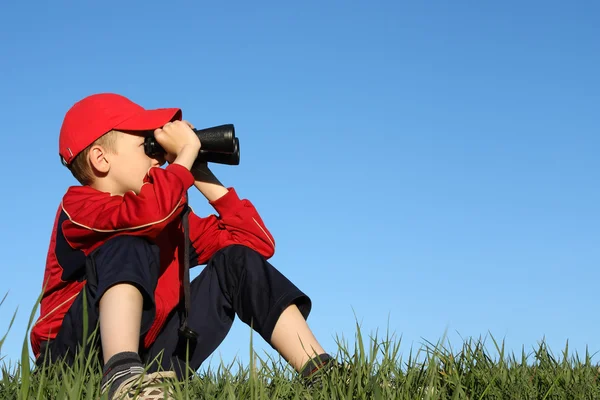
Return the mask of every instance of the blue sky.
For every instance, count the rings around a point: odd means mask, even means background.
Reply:
[[[542,338],[559,354],[568,339],[570,351],[600,350],[596,295],[600,261],[600,192],[598,188],[599,104],[600,5],[592,1],[480,2],[209,2],[107,1],[103,2],[6,2],[0,7],[3,23],[0,27],[0,108],[4,154],[2,211],[0,296],[10,292],[0,311],[0,334],[4,333],[17,306],[20,312],[1,352],[9,360],[18,360],[29,314],[39,293],[54,215],[63,193],[76,182],[58,160],[58,134],[64,113],[76,100],[95,92],[118,92],[147,107],[182,107],[184,116],[199,128],[234,122],[241,147],[240,166],[213,165],[213,170],[223,183],[254,203],[278,243],[272,263],[312,297],[314,307],[308,322],[326,349],[334,351],[336,334],[353,341],[357,319],[366,333],[389,329],[401,337],[403,354],[425,341],[437,342],[447,329],[451,346],[458,347],[464,338],[492,334],[512,351],[531,350]],[[248,359],[250,329],[238,320],[214,357]],[[195,211],[204,215],[213,212],[199,192],[190,192]],[[257,351],[275,353],[256,335]]]

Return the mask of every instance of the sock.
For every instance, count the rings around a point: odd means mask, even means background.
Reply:
[[[327,365],[334,360],[329,354],[325,353],[317,356],[308,361],[302,369],[301,372],[301,376],[304,378],[310,378],[312,375],[323,367]]]
[[[122,352],[117,354],[116,354],[109,359],[103,369],[103,376],[101,380],[101,390],[104,391],[109,386],[108,398],[111,399],[118,386],[126,379],[144,372],[143,364],[138,354],[134,352]]]

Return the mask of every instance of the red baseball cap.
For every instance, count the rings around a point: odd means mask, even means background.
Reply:
[[[61,127],[59,139],[59,153],[63,164],[69,165],[78,154],[102,136],[112,130],[135,131],[145,131],[157,129],[174,120],[182,120],[182,111],[178,108],[145,109],[122,95],[111,93],[100,93],[88,96],[73,105],[66,114]]]

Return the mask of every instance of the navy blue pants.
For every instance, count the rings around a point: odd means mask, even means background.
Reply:
[[[140,345],[139,352],[143,362],[150,365],[149,372],[157,371],[159,367],[165,370],[174,370],[180,378],[184,377],[186,366],[195,372],[223,341],[230,329],[236,315],[245,323],[251,326],[268,344],[276,323],[283,310],[292,304],[296,304],[304,317],[308,318],[311,308],[311,300],[262,256],[248,247],[241,245],[230,245],[216,252],[201,273],[191,283],[191,308],[187,324],[200,335],[195,339],[189,340],[179,334],[183,303],[169,315],[165,325],[154,343],[146,350]],[[86,285],[65,316],[63,324],[55,339],[44,343],[37,365],[44,361],[44,353],[48,354],[49,361],[54,362],[60,359],[71,365],[83,341],[84,331],[83,309],[88,309],[88,334],[95,330],[97,338],[101,339],[98,327],[99,301],[106,290],[118,283],[134,284],[144,296],[140,341],[141,344],[154,319],[154,293],[159,273],[159,250],[156,245],[142,238],[130,236],[120,236],[110,240],[88,257]],[[102,364],[102,350],[99,340],[87,342],[86,349],[97,349]],[[157,355],[161,362],[156,361]]]

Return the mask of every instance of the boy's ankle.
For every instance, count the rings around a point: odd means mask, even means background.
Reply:
[[[315,374],[335,361],[336,360],[329,355],[330,354],[324,353],[313,358],[306,363],[300,372],[301,377],[307,381],[312,381]]]
[[[134,352],[122,352],[116,354],[110,358],[104,366],[103,371],[103,376],[101,380],[101,394],[108,390],[109,394],[108,398],[111,399],[114,392],[121,382],[122,382],[133,375],[138,375],[144,373],[144,369],[143,364],[138,354]]]

